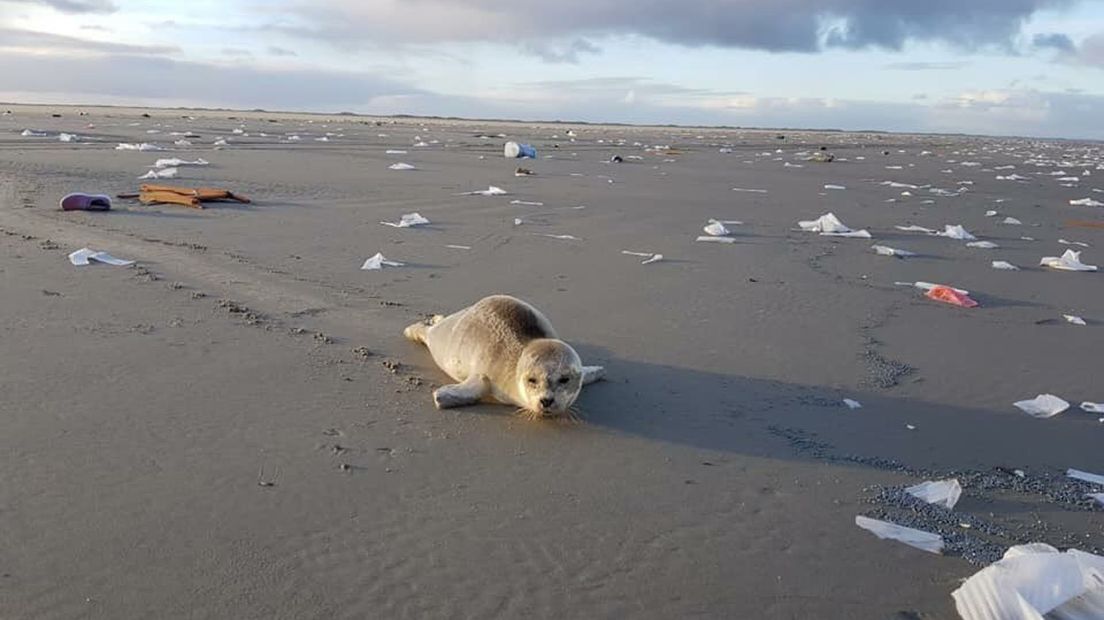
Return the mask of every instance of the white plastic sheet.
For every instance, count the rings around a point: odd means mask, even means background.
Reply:
[[[853,399],[848,398],[844,398],[843,402],[849,409],[854,410],[862,408],[862,404],[858,401]]]
[[[1011,547],[1001,560],[979,571],[952,593],[958,613],[965,620],[1098,620],[1104,616],[1104,557],[1071,549],[1064,553],[1042,542]]]
[[[507,192],[501,188],[494,186],[490,186],[485,190],[478,190],[469,192],[465,192],[457,195],[469,195],[492,196],[506,195],[509,192]]]
[[[1068,322],[1072,324],[1082,326],[1086,326],[1087,324],[1085,320],[1082,317],[1074,315],[1067,315],[1062,316]]]
[[[856,525],[874,534],[879,538],[899,541],[918,549],[932,553],[938,554],[942,552],[944,542],[941,536],[927,532],[906,527],[884,521],[873,519],[859,515],[855,517]]]
[[[937,232],[935,235],[958,240],[973,241],[977,238],[960,225],[946,225],[943,232]]]
[[[401,217],[399,222],[380,222],[381,224],[397,228],[409,228],[429,224],[430,220],[416,212],[415,213],[403,214]]]
[[[1005,261],[992,261],[991,265],[993,269],[1013,271],[1018,271],[1019,267],[1009,262]]]
[[[807,221],[799,221],[798,224],[801,229],[808,232],[815,232],[825,236],[834,236],[864,238],[871,238],[870,232],[863,230],[854,231],[847,226],[833,213],[828,213],[815,220]]]
[[[149,151],[160,151],[164,150],[163,148],[153,144],[147,143],[118,143],[114,150]]]
[[[387,167],[391,170],[398,171],[407,171],[416,170],[417,168],[410,164],[402,162],[398,162]]]
[[[1104,414],[1104,403],[1097,403],[1087,401],[1080,403],[1080,408],[1084,411],[1089,413],[1100,414]]]
[[[1071,200],[1068,202],[1072,206],[1104,207],[1104,203],[1087,197],[1087,198]]]
[[[645,258],[640,264],[645,265],[661,261],[664,257],[663,254],[638,252],[626,250],[622,250],[621,254],[632,256]]]
[[[115,266],[128,266],[135,262],[117,258],[105,252],[93,250],[88,248],[83,248],[68,255],[69,262],[76,266],[86,266],[93,262],[97,262]]]
[[[193,161],[184,160],[179,158],[163,158],[156,161],[153,167],[159,169],[180,167],[183,166],[205,166],[209,165],[209,161],[199,158]]]
[[[871,249],[875,251],[878,255],[900,257],[902,258],[907,257],[913,257],[918,255],[913,252],[894,248],[882,245],[874,245]]]
[[[1067,475],[1068,477],[1095,484],[1102,486],[1104,486],[1104,476],[1075,469],[1067,469]]]
[[[140,180],[145,179],[171,179],[177,177],[179,172],[179,168],[171,167],[173,168],[155,169],[149,170],[147,173],[139,177]]]
[[[990,241],[974,241],[966,244],[967,247],[978,249],[995,249],[999,248],[998,244]]]
[[[1081,262],[1080,257],[1081,251],[1067,250],[1061,257],[1043,257],[1040,262],[1040,265],[1049,267],[1055,269],[1067,271],[1090,272],[1098,271],[1098,267],[1094,265],[1088,265]]]
[[[937,481],[928,481],[906,488],[907,493],[930,504],[934,504],[952,510],[959,500],[962,493],[962,488],[957,478]]]
[[[736,243],[736,239],[729,237],[701,236],[696,238],[696,242],[710,242],[717,243],[732,244]]]
[[[1037,418],[1049,418],[1059,414],[1069,409],[1070,403],[1059,397],[1051,394],[1041,394],[1033,399],[1017,401],[1013,405],[1030,415]]]
[[[365,261],[361,268],[363,270],[380,270],[385,266],[400,267],[404,266],[404,263],[387,259],[380,252]]]

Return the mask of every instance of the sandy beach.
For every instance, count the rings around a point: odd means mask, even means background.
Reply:
[[[547,124],[188,110],[12,106],[0,126],[0,618],[955,618],[951,591],[1014,544],[1038,542],[1100,554],[1104,546],[1099,487],[1065,477],[1069,468],[1104,474],[1104,418],[1080,410],[1081,401],[1103,402],[1104,274],[1042,268],[1039,259],[1073,249],[1087,265],[1104,265],[1104,208],[1070,204],[1087,198],[1104,203],[1104,144],[934,135]],[[581,423],[521,420],[508,405],[436,411],[430,393],[449,380],[401,330],[424,316],[455,311],[495,292],[516,295],[539,307],[588,364],[605,365],[608,380],[583,389]],[[109,212],[62,212],[57,201],[68,192],[130,193],[159,158],[209,161],[180,168],[171,185],[226,188],[252,198],[253,204],[215,203],[202,210],[117,199]],[[859,514],[939,534],[947,544],[941,556],[877,537],[854,524]],[[901,492],[908,485],[949,478],[960,480],[964,493],[954,510],[937,509]],[[930,300],[910,282],[959,286],[981,305],[967,309]],[[872,239],[821,236],[798,227],[829,212]],[[1012,404],[1049,392],[1073,405],[1048,420],[1029,416]],[[72,266],[66,255],[86,246],[137,264]],[[897,227],[943,228],[958,224],[996,249]],[[731,243],[696,242],[711,219],[730,221]],[[504,159],[507,139],[534,145],[536,160]],[[405,265],[364,272],[360,265],[377,252]],[[411,229],[383,226],[415,211],[431,222]],[[909,259],[878,255],[875,244],[917,253]],[[116,150],[118,144],[152,143],[161,151]],[[508,191],[504,196],[461,195],[491,186]],[[651,265],[622,251],[664,255]],[[834,162],[810,161],[824,146]]]

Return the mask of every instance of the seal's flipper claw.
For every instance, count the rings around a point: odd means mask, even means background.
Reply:
[[[409,340],[420,343],[425,343],[426,334],[428,327],[425,323],[420,322],[407,326],[404,331],[404,336]]]
[[[601,366],[582,366],[582,372],[581,383],[585,386],[605,378],[605,368]]]
[[[462,383],[443,386],[434,391],[434,401],[438,409],[453,408],[476,404],[482,400],[488,393],[487,379],[482,376],[472,376]]]

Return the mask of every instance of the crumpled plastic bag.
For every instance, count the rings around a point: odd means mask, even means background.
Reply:
[[[494,186],[489,186],[487,190],[479,190],[461,193],[457,195],[470,195],[493,196],[507,195],[509,193],[501,188]]]
[[[152,169],[142,176],[138,177],[139,180],[150,179],[171,179],[176,178],[179,172],[179,169],[175,167],[168,167],[170,168],[156,169]]]
[[[892,256],[901,258],[918,256],[913,252],[894,248],[882,245],[875,245],[870,248],[875,251],[878,255],[887,256]]]
[[[979,306],[979,303],[964,293],[951,287],[943,285],[937,285],[927,290],[925,296],[934,300],[949,304],[967,308],[973,308]]]
[[[1017,401],[1013,405],[1035,418],[1049,418],[1063,412],[1069,408],[1070,403],[1059,397],[1051,394],[1040,394],[1035,399]]]
[[[975,241],[976,237],[970,233],[961,225],[946,225],[944,231],[935,233],[938,236],[959,240],[970,241]]]
[[[714,219],[710,219],[708,224],[702,230],[709,235],[718,237],[729,236],[733,233],[725,225],[742,225],[742,222],[734,220],[728,220],[722,221]]]
[[[989,241],[977,241],[973,242],[970,242],[966,244],[967,247],[979,249],[995,249],[999,248],[999,245],[993,242]]]
[[[1055,269],[1069,271],[1094,272],[1098,270],[1098,267],[1094,265],[1088,265],[1081,262],[1080,257],[1081,251],[1067,250],[1061,257],[1043,257],[1040,262],[1040,265],[1049,267]]]
[[[417,226],[430,224],[430,221],[419,213],[415,212],[416,213],[403,214],[399,222],[395,223],[391,222],[380,222],[381,224],[397,228],[408,228]]]
[[[1098,620],[1104,616],[1104,557],[1072,549],[1062,553],[1052,546],[1040,542],[1010,548],[1002,559],[976,573],[952,594],[958,612],[963,620],[1041,620],[1045,618],[1067,620]]]
[[[864,238],[871,238],[870,233],[866,230],[862,230],[856,231],[843,224],[839,218],[830,212],[815,220],[807,221],[799,221],[798,224],[801,229],[808,232],[815,232],[825,236],[834,236]]]
[[[940,535],[902,526],[888,522],[869,518],[860,515],[855,517],[856,525],[874,534],[879,538],[899,541],[918,549],[932,553],[938,554],[942,552],[944,541]]]
[[[1080,403],[1080,408],[1084,411],[1091,413],[1100,414],[1104,414],[1104,403],[1097,403],[1087,401]]]
[[[906,488],[905,491],[910,495],[928,503],[941,506],[951,511],[959,500],[962,493],[962,488],[957,478],[937,481],[928,481]]]
[[[1009,262],[1005,261],[992,261],[991,265],[993,269],[1013,271],[1018,271],[1019,267]]]
[[[367,259],[360,269],[365,270],[379,270],[385,266],[400,267],[404,266],[404,263],[387,259],[380,253],[379,253]]]
[[[114,266],[128,266],[135,262],[117,258],[105,252],[97,251],[87,248],[83,248],[68,255],[69,262],[76,266],[86,266],[90,264],[90,261],[98,262]]]

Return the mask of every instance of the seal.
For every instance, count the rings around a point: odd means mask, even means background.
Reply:
[[[532,305],[508,295],[491,295],[449,316],[437,315],[428,322],[414,323],[403,331],[408,340],[425,344],[438,366],[458,383],[441,387],[434,391],[434,403],[441,409],[465,406],[485,401],[519,406],[530,418],[572,416],[571,409],[583,386],[598,380],[605,375],[601,366],[583,366],[577,351],[559,338],[548,319]]]

